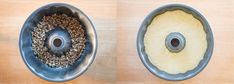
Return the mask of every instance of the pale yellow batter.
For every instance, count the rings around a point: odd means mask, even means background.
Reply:
[[[157,67],[161,70],[171,74],[185,73],[187,71],[194,69],[199,63],[202,58],[203,60],[204,53],[206,52],[207,46],[206,34],[203,29],[203,27],[200,21],[193,17],[192,15],[185,12],[181,10],[175,10],[173,11],[168,11],[160,15],[156,16],[148,27],[145,36],[144,40],[146,52],[151,63]],[[183,50],[178,53],[172,53],[166,48],[165,43],[165,39],[167,35],[172,32],[179,32],[183,35],[186,40],[186,45]]]

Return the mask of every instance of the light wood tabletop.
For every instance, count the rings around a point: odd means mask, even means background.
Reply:
[[[7,0],[5,1],[0,1],[0,10],[2,10],[0,13],[0,56],[0,83],[23,83],[21,84],[30,83],[28,84],[35,83],[53,83],[42,79],[33,74],[26,66],[23,61],[20,54],[18,45],[19,35],[21,29],[28,16],[34,11],[40,7],[48,4],[56,2],[56,3],[61,2],[65,3],[70,4],[82,10],[92,21],[97,31],[98,39],[98,45],[99,45],[95,60],[86,72],[81,76],[73,80],[67,82],[65,83],[70,83],[74,84],[79,83],[83,84],[106,83],[110,83],[115,82],[116,78],[116,41],[117,43],[116,34],[116,1],[102,0],[104,1],[85,1],[87,0],[79,1],[66,1],[68,2],[62,1],[46,1],[48,0],[40,1],[32,1],[28,0],[24,1],[16,1],[18,0],[12,1]]]
[[[41,84],[54,83],[42,79],[33,74],[26,66],[23,61],[20,54],[18,45],[19,35],[22,26],[29,15],[38,8],[47,4],[57,2],[68,3],[82,10],[93,22],[98,35],[98,48],[95,60],[93,63],[84,74],[70,81],[64,82],[62,83],[79,84],[110,84],[114,83],[123,84],[166,84],[170,83],[187,84],[228,84],[234,84],[234,70],[233,72],[234,65],[233,61],[234,43],[234,0],[229,0],[223,1],[219,0],[193,1],[167,1],[163,0],[159,1],[153,0],[66,0],[62,1],[46,0],[35,1],[27,0],[0,0],[0,72],[0,84],[10,83],[17,84],[23,84],[27,83],[32,84],[37,83]],[[212,57],[208,65],[201,73],[190,79],[182,81],[166,81],[155,76],[148,71],[141,62],[136,49],[136,39],[138,30],[144,18],[153,10],[164,4],[169,4],[172,3],[179,3],[188,5],[199,11],[208,20],[214,35],[214,49]]]
[[[119,0],[118,3],[118,18],[117,35],[118,41],[117,46],[118,44],[117,51],[118,49],[117,56],[117,76],[118,82],[125,84],[126,83],[147,83],[152,84],[150,83],[165,84],[171,83],[186,84],[219,84],[223,83],[228,84],[228,83],[232,84],[234,79],[233,66],[233,55],[233,49],[234,45],[233,41],[234,37],[234,0],[226,1],[215,1],[215,0],[196,2],[198,1],[175,1],[171,2],[167,1],[156,1],[152,0],[148,1],[137,1]],[[183,81],[166,81],[156,77],[147,70],[141,62],[137,53],[136,44],[136,36],[139,28],[143,20],[150,12],[159,7],[166,4],[170,4],[172,3],[180,3],[188,5],[199,11],[208,21],[210,25],[214,35],[214,49],[212,57],[209,63],[205,69],[200,73],[194,77],[190,79]]]

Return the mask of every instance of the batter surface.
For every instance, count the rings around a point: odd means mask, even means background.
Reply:
[[[192,15],[185,12],[181,10],[176,10],[172,11],[168,11],[162,14],[155,17],[154,18],[149,26],[148,26],[144,39],[145,50],[151,63],[157,67],[161,70],[171,74],[185,73],[185,72],[193,69],[198,65],[200,61],[203,57],[206,51],[207,47],[207,45],[206,34],[200,21],[193,17]],[[173,53],[168,50],[165,45],[165,39],[170,32],[178,32],[182,34],[185,38],[186,40],[186,44],[183,50],[177,53]]]

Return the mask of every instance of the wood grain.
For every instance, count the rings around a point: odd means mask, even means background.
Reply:
[[[117,51],[118,49],[117,56],[117,75],[118,83],[124,84],[129,83],[135,84],[136,83],[143,83],[152,84],[150,83],[159,84],[166,84],[170,83],[185,84],[230,84],[234,83],[233,62],[233,49],[234,45],[233,41],[234,37],[234,1],[232,0],[227,1],[210,0],[198,2],[199,1],[174,1],[160,0],[162,1],[150,0],[133,1],[125,0],[119,0],[117,7],[118,20],[117,31],[118,44]],[[208,65],[201,73],[194,77],[190,79],[183,81],[166,81],[152,75],[144,66],[141,62],[138,55],[136,47],[136,43],[137,33],[142,21],[145,17],[147,15],[153,10],[163,5],[172,3],[180,3],[185,4],[191,6],[197,10],[206,17],[212,29],[214,35],[214,39],[215,43],[213,55]]]
[[[32,84],[36,83],[40,84],[55,83],[53,82],[49,82],[38,77],[29,70],[23,62],[18,48],[19,32],[28,16],[35,10],[44,5],[55,2],[61,2],[70,4],[80,9],[90,17],[96,28],[98,36],[98,49],[95,61],[87,71],[81,76],[73,80],[63,83],[76,84],[110,84],[114,83],[125,84],[153,84],[151,83],[162,84],[174,83],[183,84],[222,84],[220,83],[229,84],[234,83],[233,63],[234,39],[234,1],[232,0],[221,1],[215,0],[210,0],[198,2],[199,1],[168,1],[160,0],[162,1],[146,0],[74,0],[64,1],[60,0],[56,1],[52,0],[43,0],[33,1],[27,0],[23,1],[15,0],[1,0],[0,3],[0,70],[0,84],[10,83],[15,84],[23,84],[27,83]],[[183,3],[193,7],[206,17],[213,31],[215,42],[214,52],[211,60],[206,68],[198,75],[190,79],[183,81],[166,81],[152,75],[142,64],[137,53],[136,44],[136,39],[138,30],[142,21],[151,11],[164,4],[168,4],[171,3]]]
[[[0,1],[0,40],[0,83],[14,83],[12,84],[21,83],[23,84],[28,83],[30,84],[39,83],[43,84],[48,83],[53,83],[42,79],[33,74],[26,66],[23,61],[20,54],[18,44],[20,30],[23,24],[29,15],[35,10],[44,5],[54,2],[59,3],[57,2],[62,2],[70,4],[82,10],[86,14],[87,14],[94,24],[96,28],[98,36],[98,49],[95,61],[83,75],[73,80],[64,83],[78,84],[76,83],[85,84],[92,84],[99,83],[99,84],[115,82],[116,78],[116,52],[114,52],[116,49],[116,11],[116,1],[111,1],[107,0],[97,1],[87,0],[79,1],[73,0],[75,1],[50,1],[46,0],[42,1],[29,1],[31,0],[23,1],[14,0],[16,1],[7,0],[5,1]]]

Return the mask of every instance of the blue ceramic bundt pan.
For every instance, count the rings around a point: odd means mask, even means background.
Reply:
[[[210,27],[206,19],[197,11],[191,7],[181,4],[169,4],[158,8],[158,9],[153,10],[144,20],[142,23],[140,28],[138,32],[137,41],[137,48],[139,56],[142,62],[147,69],[154,75],[166,80],[171,80],[175,81],[188,79],[193,77],[203,70],[205,68],[209,61],[212,55],[214,44],[213,35]],[[185,72],[186,73],[172,74],[166,73],[166,72],[159,69],[150,62],[148,58],[147,54],[145,51],[144,40],[144,36],[146,32],[147,28],[147,27],[151,22],[155,16],[159,15],[167,11],[172,11],[175,10],[182,10],[190,14],[191,14],[202,23],[204,30],[206,33],[207,44],[207,48],[203,58],[195,69]],[[187,45],[185,46],[190,46],[188,45]],[[194,52],[196,52],[195,50]]]
[[[54,4],[49,4],[42,7],[33,12],[28,18],[25,22],[21,30],[19,40],[19,47],[21,55],[25,63],[30,70],[36,75],[46,80],[51,81],[57,81],[57,82],[61,81],[65,81],[73,79],[83,74],[88,68],[91,65],[95,58],[97,47],[97,38],[96,34],[95,29],[91,21],[88,17],[88,16],[84,14],[81,10],[73,6],[67,4],[59,3],[52,3]],[[31,33],[36,25],[37,24],[42,20],[43,16],[53,15],[51,14],[66,14],[67,16],[80,19],[81,23],[84,27],[86,39],[85,48],[80,56],[78,60],[76,60],[74,64],[68,67],[62,68],[61,67],[57,68],[53,68],[43,63],[34,55],[34,51],[32,49],[32,37]]]

